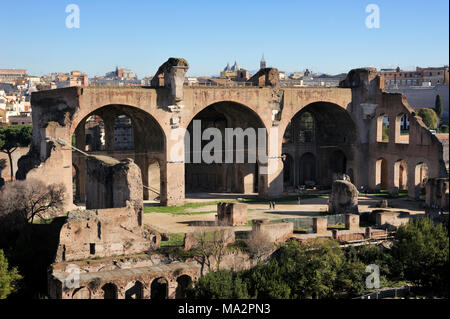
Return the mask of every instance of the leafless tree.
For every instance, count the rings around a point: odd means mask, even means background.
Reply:
[[[269,254],[274,250],[275,246],[270,240],[266,234],[259,232],[254,232],[252,231],[249,237],[246,241],[247,248],[252,258],[258,263],[261,261]]]
[[[215,270],[219,270],[224,255],[226,250],[226,246],[230,243],[234,241],[234,231],[231,229],[217,229],[212,231],[207,229],[203,229],[195,233],[197,243],[193,247],[197,252],[196,256],[193,258],[203,266],[206,265],[211,272],[215,265]]]
[[[9,215],[14,215],[12,219],[24,224],[33,223],[36,217],[41,218],[54,216],[62,209],[65,195],[65,187],[61,184],[54,184],[46,185],[41,181],[34,179],[30,179],[22,181],[15,181],[7,183],[0,193],[0,217],[5,217]]]

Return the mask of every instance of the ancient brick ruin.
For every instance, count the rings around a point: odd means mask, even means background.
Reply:
[[[78,149],[87,150],[85,134],[86,120],[93,116],[101,118],[104,124],[104,150],[94,151],[95,155],[107,155],[119,160],[132,158],[141,171],[143,182],[143,199],[157,197],[164,206],[183,203],[186,193],[205,192],[258,193],[261,198],[282,196],[283,190],[303,185],[329,188],[338,175],[346,174],[356,187],[371,190],[384,189],[394,195],[407,188],[409,198],[418,198],[424,179],[446,177],[442,144],[426,127],[402,95],[386,93],[375,69],[367,68],[351,70],[338,87],[279,87],[277,70],[272,68],[262,69],[248,81],[249,87],[217,87],[183,86],[184,77],[189,65],[184,59],[171,58],[161,66],[150,87],[117,88],[99,87],[75,87],[32,93],[33,121],[33,138],[29,153],[20,159],[17,178],[36,177],[48,182],[61,182],[71,189],[73,179],[76,183],[75,199],[85,203],[87,194],[86,159],[67,145],[60,145],[47,137],[71,141],[73,136]],[[257,157],[257,163],[194,163],[185,161],[188,155],[192,158],[192,143],[182,143],[186,130],[191,133],[194,119],[202,121],[202,131],[211,126],[219,128],[264,128],[267,132],[267,141],[277,141],[266,150],[267,159]],[[126,151],[115,148],[114,133],[115,119],[125,116],[131,120],[133,148]],[[401,138],[400,123],[406,117],[409,122],[409,140]],[[74,205],[71,192],[67,200],[67,207]],[[255,151],[246,149],[247,154]]]
[[[329,228],[327,218],[314,217],[311,231],[297,233],[292,222],[272,222],[262,219],[252,220],[252,231],[277,244],[292,238],[302,243],[311,240],[333,238],[343,244],[386,237],[391,226],[396,228],[410,218],[401,214],[380,212],[373,223],[374,227],[361,227],[358,211],[358,189],[385,190],[394,197],[407,189],[408,197],[418,199],[428,177],[426,205],[448,208],[448,189],[442,144],[429,131],[402,95],[386,93],[375,69],[369,68],[351,70],[339,87],[280,87],[277,68],[264,68],[248,80],[248,86],[238,87],[183,86],[184,77],[189,65],[185,59],[171,58],[159,68],[149,87],[76,87],[32,93],[33,121],[33,137],[29,152],[19,160],[17,179],[36,178],[48,183],[63,183],[69,190],[75,184],[75,192],[67,194],[66,209],[69,213],[60,231],[55,259],[49,270],[49,293],[51,298],[183,298],[186,287],[200,276],[202,267],[195,261],[174,262],[152,252],[160,246],[161,236],[143,226],[143,200],[157,198],[163,206],[183,204],[187,193],[216,192],[246,194],[257,194],[262,198],[281,197],[285,190],[295,188],[332,189],[329,204],[329,214],[345,214],[345,229]],[[264,154],[258,154],[256,163],[250,161],[217,163],[194,162],[193,144],[194,120],[201,120],[201,131],[214,127],[223,132],[226,128],[265,129],[268,146]],[[232,227],[248,225],[247,205],[239,203],[222,203],[217,206],[217,226],[227,226],[233,234],[231,242],[235,239]],[[118,149],[114,132],[116,119],[124,116],[130,119],[132,127],[132,149]],[[89,146],[86,133],[87,121],[93,117],[101,117],[104,133],[100,137],[105,147],[97,149]],[[246,256],[228,257],[228,268],[253,266]],[[409,140],[400,139],[400,122],[406,117],[409,122]],[[196,234],[186,234],[185,250],[196,246]],[[243,142],[246,159],[256,151]],[[73,269],[78,269],[77,286],[70,280]],[[85,203],[86,210],[74,209],[77,203]],[[71,140],[80,151],[74,151],[69,145]]]

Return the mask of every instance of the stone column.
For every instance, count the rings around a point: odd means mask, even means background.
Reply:
[[[279,137],[280,131],[279,133],[278,127],[273,127],[269,129],[267,136],[267,143],[268,147],[267,152],[266,163],[262,162],[259,166],[259,181],[258,188],[260,197],[281,197],[283,193],[283,162],[281,158],[281,153],[282,149],[281,140]],[[262,159],[258,157],[261,162]]]
[[[161,188],[160,192],[161,204],[171,206],[179,205],[184,203],[185,195],[185,164],[184,131],[181,127],[170,132],[173,134],[166,139],[166,148],[165,161],[160,162],[161,168]]]
[[[409,161],[407,166],[408,170],[407,173],[407,177],[408,197],[411,199],[419,199],[419,188],[415,186],[416,175],[415,177],[416,169],[414,163],[410,162]]]
[[[267,179],[268,187],[268,197],[281,197],[283,193],[283,163],[281,158],[270,158],[268,164],[268,175]]]

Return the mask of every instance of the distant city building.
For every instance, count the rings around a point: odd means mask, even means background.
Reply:
[[[264,54],[263,53],[262,58],[260,62],[260,69],[266,68],[266,62],[264,58]]]
[[[106,78],[110,78],[127,79],[136,79],[137,77],[131,70],[127,69],[119,69],[116,65],[116,67],[115,71],[110,72],[105,75]]]
[[[24,79],[27,75],[27,71],[24,69],[0,69],[0,83],[12,83],[17,80],[20,79]]]
[[[52,73],[41,77],[41,82],[35,83],[37,88],[42,82],[42,88],[46,89],[61,88],[76,86],[88,86],[89,82],[87,74],[84,74],[76,70],[69,73]]]
[[[416,67],[416,70],[412,70],[408,71],[402,70],[398,67],[395,69],[381,69],[379,73],[385,83],[385,87],[399,87],[422,86],[449,85],[449,66],[444,66],[442,67],[432,67],[424,68]]]
[[[224,69],[220,74],[220,78],[223,79],[229,79],[233,81],[244,82],[250,79],[250,73],[247,69],[240,68],[236,61],[235,62],[234,64],[231,68],[229,62],[227,65]]]
[[[11,125],[15,125],[19,124],[23,125],[28,124],[32,124],[32,119],[31,112],[21,112],[20,115],[13,115],[8,117],[8,123]]]
[[[150,85],[150,80],[147,79],[144,83],[140,80],[138,80],[137,75],[132,72],[131,70],[127,69],[119,69],[116,65],[116,70],[106,73],[105,76],[96,76],[90,80],[92,86],[133,86]]]

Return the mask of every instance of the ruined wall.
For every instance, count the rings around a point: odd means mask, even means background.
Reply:
[[[184,59],[169,59],[161,68],[161,76],[152,88],[70,88],[32,93],[33,119],[33,140],[28,154],[19,160],[19,169],[16,175],[20,180],[30,176],[53,182],[61,182],[71,190],[72,170],[72,151],[68,145],[62,146],[46,140],[47,135],[69,142],[78,125],[88,116],[101,109],[103,116],[107,116],[109,110],[127,113],[136,124],[135,139],[136,163],[141,168],[144,184],[148,183],[148,166],[151,160],[145,153],[150,150],[145,143],[150,137],[158,136],[158,143],[161,147],[160,195],[162,204],[167,205],[181,204],[185,197],[185,173],[183,131],[198,113],[214,103],[223,102],[233,102],[241,105],[252,111],[268,131],[267,138],[279,143],[268,143],[268,162],[260,164],[260,168],[269,168],[268,173],[261,169],[257,177],[259,196],[264,197],[280,197],[283,192],[283,182],[282,141],[285,130],[292,118],[303,108],[313,103],[329,103],[345,112],[351,119],[356,129],[356,137],[347,142],[348,168],[352,170],[353,181],[357,188],[362,186],[375,190],[378,184],[377,161],[381,158],[386,159],[388,168],[388,187],[391,194],[395,194],[398,182],[397,161],[404,160],[407,164],[407,188],[410,197],[417,197],[415,171],[417,163],[426,163],[431,177],[442,177],[445,170],[442,155],[442,146],[436,138],[432,136],[401,95],[385,93],[375,70],[371,68],[356,69],[349,72],[346,79],[340,83],[340,88],[329,88],[279,87],[273,77],[275,71],[260,71],[264,81],[258,79],[258,87],[241,87],[237,88],[219,87],[184,87],[182,81],[188,65]],[[409,144],[398,143],[398,114],[407,114],[410,124]],[[390,118],[390,139],[388,143],[377,142],[379,118],[383,114]],[[67,207],[72,206],[72,193],[68,192]],[[145,131],[146,123],[152,123],[152,131]],[[171,152],[175,146],[178,152]],[[321,157],[327,154],[316,154]]]
[[[129,159],[120,162],[113,158],[105,156],[88,156],[86,162],[87,166],[86,195],[86,209],[93,209],[125,207],[128,201],[134,206],[137,214],[142,214],[143,196],[143,190],[141,174],[139,167],[135,164],[133,160]]]
[[[437,207],[445,211],[449,211],[449,178],[432,178],[427,181],[426,188],[426,204],[428,208]]]
[[[263,236],[261,237],[255,237],[258,238],[265,238],[269,242],[277,243],[284,242],[292,236],[294,227],[292,222],[271,223],[267,220],[262,219],[258,220],[253,220],[252,229],[252,233],[258,236]]]
[[[157,248],[156,234],[151,234],[143,230],[138,221],[134,207],[130,206],[123,208],[102,209],[94,210],[76,210],[69,212],[66,223],[62,226],[59,237],[59,244],[55,259],[55,262],[68,261],[111,256],[139,253]]]
[[[217,213],[218,221],[219,225],[230,226],[247,225],[248,211],[248,205],[241,203],[229,203],[226,202],[222,203],[217,203]]]

